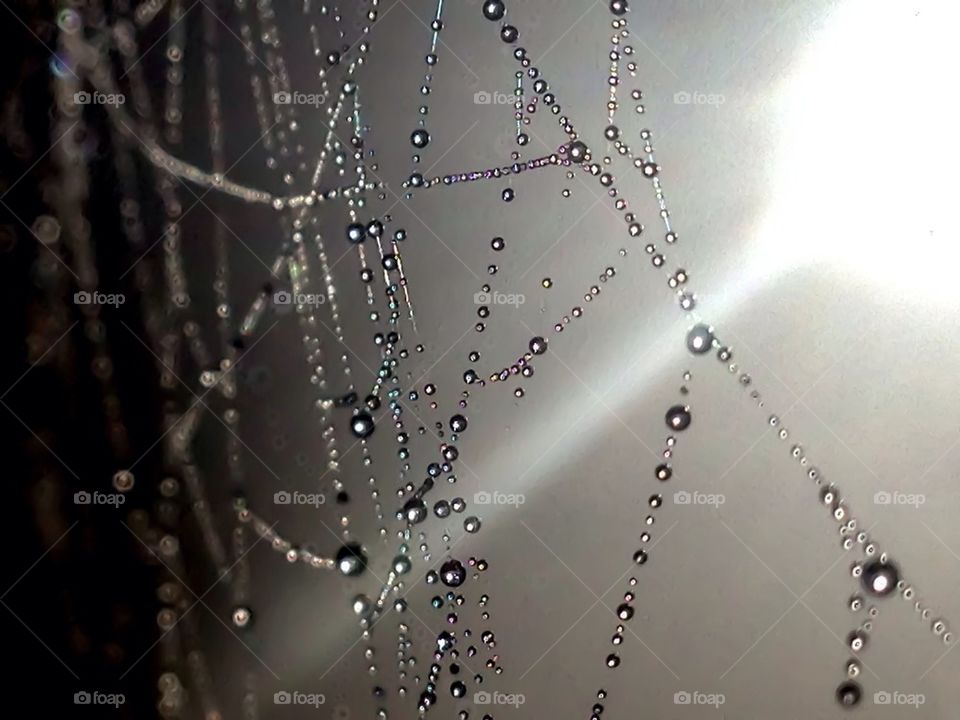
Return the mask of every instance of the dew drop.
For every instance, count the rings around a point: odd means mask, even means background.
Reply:
[[[341,574],[345,576],[356,576],[361,574],[365,570],[367,559],[360,545],[355,543],[348,543],[340,548],[335,558],[337,567]]]
[[[665,422],[670,429],[676,431],[683,431],[691,424],[692,417],[688,407],[678,405],[670,407],[665,416]]]
[[[466,578],[467,573],[465,568],[461,562],[457,560],[449,560],[441,566],[440,573],[440,578],[444,585],[451,587],[457,587],[463,584]]]
[[[687,347],[689,351],[695,354],[704,354],[710,350],[714,341],[714,335],[712,329],[707,325],[703,324],[699,324],[691,328],[687,335]]]

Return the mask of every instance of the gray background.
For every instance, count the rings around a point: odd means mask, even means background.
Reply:
[[[410,236],[403,250],[425,352],[410,359],[404,371],[438,384],[442,412],[414,402],[407,427],[447,420],[460,394],[467,352],[477,348],[488,371],[507,364],[576,304],[587,309],[536,362],[536,376],[472,393],[456,487],[439,486],[430,501],[487,490],[525,494],[522,507],[479,508],[484,529],[456,544],[453,555],[486,557],[492,569],[469,585],[463,623],[477,627],[476,597],[487,591],[504,675],[487,673],[486,689],[525,694],[525,706],[497,710],[496,718],[585,718],[599,686],[609,690],[605,717],[831,718],[845,716],[832,697],[849,655],[842,640],[856,624],[845,603],[855,588],[835,525],[788,449],[797,440],[828,479],[838,482],[857,518],[896,559],[937,617],[960,618],[960,529],[955,522],[958,407],[955,399],[957,227],[950,174],[957,163],[954,7],[941,2],[633,2],[630,17],[638,76],[621,87],[621,127],[636,148],[640,127],[651,127],[665,191],[681,241],[668,251],[667,269],[684,266],[699,300],[696,315],[715,325],[767,403],[762,411],[713,356],[692,358],[683,347],[688,318],[642,251],[643,240],[662,236],[649,186],[626,163],[615,161],[612,172],[648,232],[634,241],[594,180],[553,170],[371,203],[371,213],[388,210]],[[370,717],[375,707],[349,599],[358,592],[376,593],[397,542],[378,540],[356,450],[343,461],[353,496],[353,529],[372,553],[371,574],[349,581],[289,564],[263,546],[252,553],[256,631],[248,651],[210,617],[211,657],[229,712],[247,671],[261,676],[263,718],[298,716],[269,702],[273,689],[326,693],[327,705],[302,717]],[[251,504],[286,536],[331,553],[336,544],[313,510],[272,506],[278,476],[290,487],[310,491],[324,461],[295,321],[288,316],[244,362],[272,373],[266,392],[242,395],[243,437],[262,462],[248,456]],[[514,147],[512,107],[473,104],[475,91],[511,93],[516,64],[475,1],[448,4],[430,106],[431,141],[422,165],[443,173],[504,164]],[[610,15],[601,2],[510,2],[509,19],[588,144],[603,154]],[[905,600],[884,599],[864,660],[862,717],[953,718],[960,653],[949,652]],[[360,82],[382,176],[394,193],[407,174],[432,2],[386,2]],[[638,571],[636,610],[615,672],[603,667],[618,605],[652,491],[668,497],[657,516],[650,562]],[[335,269],[355,371],[365,384],[375,360],[353,254]],[[680,401],[681,373],[689,368],[693,425],[678,438],[671,484],[659,487],[653,476],[666,408]],[[415,717],[416,688],[403,704],[395,700],[395,615],[374,628],[380,683],[390,692],[391,717]],[[526,295],[524,306],[496,308],[486,333],[476,335],[474,298],[490,261],[500,265],[494,288]],[[394,445],[385,422],[373,439],[378,481],[389,511],[397,474]],[[564,140],[554,118],[540,110],[527,157],[552,150]],[[409,604],[436,631],[440,626],[417,562]],[[462,516],[427,522],[431,552],[442,560],[444,529],[460,541]],[[237,233],[267,263],[276,251],[276,231],[255,233],[242,222]],[[676,490],[723,493],[719,509],[673,505]],[[674,705],[679,690],[725,694],[721,709]],[[925,493],[923,507],[876,505],[877,490]],[[924,694],[921,708],[874,706],[877,691]],[[422,674],[427,671],[431,633],[408,613]],[[430,434],[413,440],[415,470],[436,453]],[[581,299],[605,266],[618,269],[592,304]],[[720,105],[678,104],[676,92],[723,95]],[[769,412],[778,412],[792,433],[785,444],[765,424]],[[252,288],[261,269],[253,260],[236,274]],[[647,114],[634,115],[628,92],[643,89]],[[445,677],[436,714],[453,717]],[[330,216],[331,245],[341,240],[342,218]],[[504,253],[489,252],[494,234],[508,239]],[[511,205],[498,198],[507,183],[518,192]],[[332,528],[336,510],[319,511]],[[304,120],[312,138],[323,126]]]

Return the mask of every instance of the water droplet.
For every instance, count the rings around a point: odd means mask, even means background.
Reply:
[[[351,431],[356,438],[361,439],[369,437],[375,431],[375,424],[371,414],[364,412],[358,412],[351,420]]]
[[[689,427],[692,417],[688,407],[678,405],[670,407],[665,416],[665,421],[667,425],[671,430],[682,431]]]
[[[698,324],[689,330],[687,337],[687,346],[690,351],[695,354],[704,354],[710,350],[714,341],[714,335],[712,330],[707,324]]]
[[[583,162],[586,158],[588,151],[586,144],[578,140],[569,144],[567,148],[567,153],[571,161],[578,163]]]
[[[417,128],[411,135],[411,144],[417,148],[424,148],[430,143],[430,135],[424,128]]]
[[[893,563],[883,562],[878,559],[864,565],[860,576],[861,582],[866,591],[877,597],[884,597],[892,593],[895,589],[899,580],[899,573],[897,568]]]
[[[836,698],[838,703],[845,707],[854,707],[861,701],[862,693],[860,686],[856,683],[852,682],[845,682],[838,687],[836,691]]]
[[[407,521],[413,524],[418,524],[427,518],[428,513],[425,503],[420,498],[412,498],[405,503],[403,510],[403,514]]]
[[[465,581],[467,573],[462,563],[457,560],[449,560],[441,566],[440,573],[440,577],[443,584],[449,587],[458,587]]]
[[[249,608],[244,606],[236,607],[232,614],[232,621],[235,626],[239,628],[246,628],[250,623],[252,618],[252,614]]]
[[[357,594],[352,601],[352,608],[355,614],[360,617],[366,617],[372,612],[373,604],[368,596],[361,594]]]
[[[335,559],[338,570],[345,576],[356,576],[361,574],[366,567],[367,559],[360,545],[355,543],[350,543],[341,547],[337,554]]]
[[[504,17],[506,10],[505,6],[502,0],[486,0],[483,5],[482,11],[485,18],[491,21],[498,21]]]
[[[121,470],[113,475],[113,485],[116,490],[120,492],[127,492],[133,488],[135,481],[135,476],[130,470]]]

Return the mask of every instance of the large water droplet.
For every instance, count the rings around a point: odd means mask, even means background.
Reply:
[[[671,430],[680,431],[685,430],[691,423],[692,417],[688,407],[677,405],[671,407],[667,412],[665,416],[665,421],[667,425]]]
[[[894,591],[899,580],[899,573],[897,567],[889,562],[883,562],[878,559],[864,565],[860,578],[862,584],[866,591],[875,596],[882,597],[886,596]]]
[[[457,560],[449,560],[441,566],[440,573],[440,577],[443,584],[449,587],[458,587],[465,581],[467,573],[462,563]]]
[[[360,412],[353,416],[351,420],[351,431],[356,438],[361,439],[369,437],[375,431],[375,424],[371,415],[365,412]]]
[[[705,324],[699,324],[691,328],[687,335],[686,345],[690,351],[695,354],[703,354],[707,352],[711,349],[714,339],[714,335],[711,328]]]
[[[836,693],[837,702],[844,707],[854,707],[860,702],[862,693],[860,686],[856,683],[852,682],[845,682],[838,687]]]
[[[503,18],[506,10],[502,0],[486,0],[483,5],[482,11],[485,18],[491,21],[497,21]]]
[[[362,573],[366,567],[367,559],[360,545],[355,543],[350,543],[341,547],[336,556],[336,565],[342,575],[349,576],[356,576]]]

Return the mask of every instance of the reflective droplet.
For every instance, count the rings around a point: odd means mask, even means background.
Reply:
[[[836,698],[838,703],[845,707],[851,707],[855,706],[860,702],[862,694],[861,688],[857,683],[851,682],[845,682],[838,687],[836,691]]]
[[[678,405],[670,407],[665,416],[665,422],[670,429],[677,431],[685,430],[691,424],[692,417],[688,407]]]
[[[358,244],[363,242],[366,238],[366,228],[360,223],[352,223],[347,226],[347,238],[351,243]]]
[[[364,412],[358,412],[351,420],[351,431],[356,438],[361,439],[369,437],[375,431],[375,424],[371,414]]]
[[[405,555],[397,555],[393,561],[393,569],[399,576],[410,572],[412,565],[410,558]]]
[[[457,560],[449,560],[441,566],[440,573],[440,577],[443,584],[449,587],[458,587],[465,581],[467,573],[462,563]]]
[[[444,631],[437,636],[436,644],[439,652],[444,653],[453,648],[456,643],[456,639],[451,633]]]
[[[568,145],[567,150],[568,155],[571,161],[578,163],[583,162],[586,158],[588,151],[586,144],[579,140],[573,142]]]
[[[417,148],[424,148],[430,143],[430,135],[424,128],[417,128],[411,135],[411,144]]]
[[[235,626],[239,628],[244,628],[248,626],[252,618],[252,614],[249,608],[243,606],[235,608],[232,614],[232,621]]]
[[[864,565],[860,576],[861,582],[866,591],[875,596],[884,597],[892,593],[895,589],[899,580],[899,572],[895,565],[889,562],[883,562],[878,559]]]
[[[355,614],[360,617],[366,617],[372,612],[373,604],[368,596],[361,594],[357,594],[352,601],[352,608]]]
[[[498,21],[504,17],[506,9],[502,0],[485,0],[482,11],[485,18],[491,21]]]
[[[427,518],[428,513],[425,503],[420,498],[412,498],[405,503],[403,510],[403,514],[407,521],[413,524],[418,524]]]
[[[714,339],[714,335],[711,328],[705,324],[699,324],[691,328],[687,335],[687,346],[690,351],[695,354],[703,354],[707,352],[711,349]]]
[[[350,543],[341,547],[337,554],[335,559],[338,570],[345,576],[356,576],[361,574],[366,567],[366,557],[360,545],[355,543]]]
[[[547,341],[543,337],[537,336],[530,340],[529,347],[530,350],[533,354],[538,355],[545,353],[547,349]]]
[[[120,492],[127,492],[133,488],[135,481],[135,476],[130,470],[121,470],[113,475],[113,487]]]

